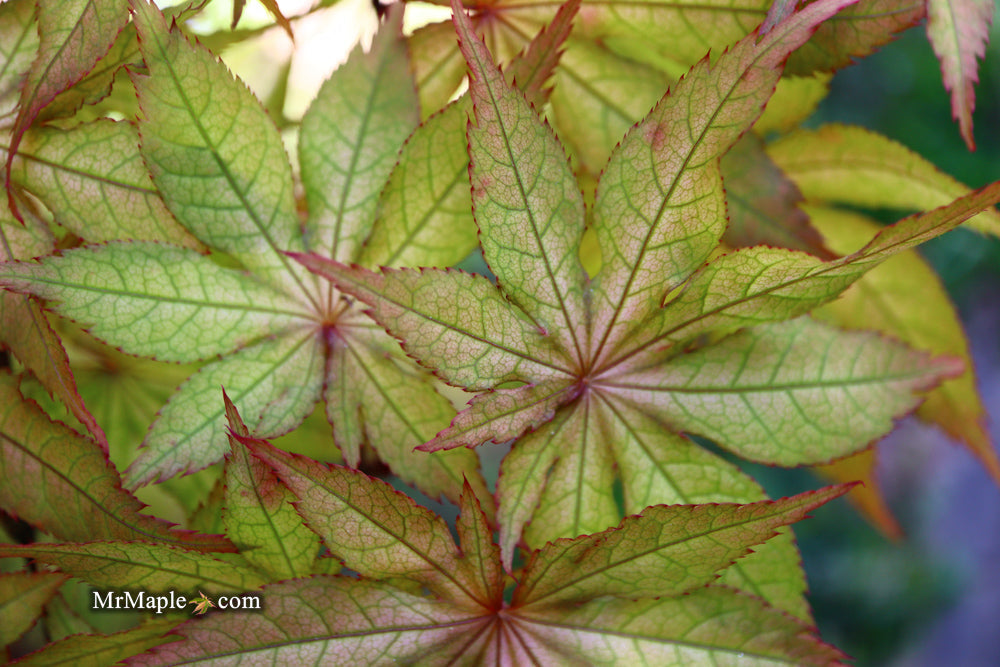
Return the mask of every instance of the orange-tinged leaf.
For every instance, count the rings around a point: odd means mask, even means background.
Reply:
[[[19,111],[12,130],[10,146],[6,164],[6,182],[11,208],[16,211],[17,205],[10,189],[11,181],[10,176],[11,162],[25,133],[43,108],[61,92],[83,77],[109,49],[128,21],[128,0],[39,0],[37,4],[40,43],[38,53],[29,71],[21,92]]]
[[[988,0],[927,0],[927,35],[941,64],[944,84],[951,94],[953,118],[958,121],[961,134],[970,151],[975,149],[972,114],[975,107],[974,87],[978,80],[978,60],[984,56],[989,36],[989,30],[996,4]]]
[[[0,376],[0,453],[0,465],[5,483],[0,486],[0,504],[8,511],[62,539],[80,541],[98,539],[148,540],[208,550],[232,550],[231,545],[222,537],[191,534],[171,529],[170,523],[140,513],[144,506],[133,496],[122,489],[118,473],[109,462],[106,454],[96,443],[49,419],[36,404],[22,399],[11,376]]]
[[[976,386],[976,377],[966,338],[958,314],[938,276],[914,249],[893,257],[867,274],[834,301],[815,311],[818,317],[849,328],[872,329],[884,332],[919,349],[962,359],[966,368],[962,375],[946,381],[929,393],[925,402],[917,411],[918,416],[939,426],[952,437],[962,442],[977,456],[996,479],[1000,480],[1000,463],[986,427],[986,411]],[[857,214],[813,207],[808,212],[835,251],[846,253],[851,252],[881,229],[878,225]],[[921,285],[919,290],[912,289],[915,284]]]
[[[575,539],[561,539],[542,548],[527,565],[512,604],[518,606],[533,606],[591,599],[607,595],[631,599],[677,595],[704,585],[714,579],[717,572],[748,553],[748,547],[773,537],[775,528],[800,520],[810,511],[847,492],[850,486],[837,486],[784,499],[743,505],[721,504],[658,506],[649,507],[637,516],[627,518],[617,527],[604,532]]]
[[[903,532],[881,494],[876,474],[876,448],[870,448],[826,465],[817,466],[813,469],[823,477],[838,482],[860,481],[861,484],[853,487],[846,497],[868,520],[890,538],[895,539],[902,538]]]
[[[284,29],[288,36],[294,38],[292,28],[288,18],[283,15],[280,8],[275,0],[259,0],[280,26]],[[237,24],[239,23],[246,0],[234,0],[233,5],[233,15],[231,28],[235,30]]]

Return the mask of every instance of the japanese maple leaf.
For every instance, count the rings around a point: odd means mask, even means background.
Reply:
[[[305,663],[370,664],[385,662],[428,665],[483,664],[700,664],[738,653],[747,664],[838,664],[841,654],[818,640],[810,626],[777,611],[759,599],[716,583],[717,574],[786,524],[848,490],[844,485],[780,500],[741,505],[653,506],[602,533],[555,541],[530,554],[525,567],[513,579],[503,571],[490,523],[469,485],[461,496],[457,546],[445,522],[384,483],[345,467],[324,465],[235,432],[232,437],[277,475],[281,487],[291,492],[300,519],[321,538],[332,554],[360,576],[313,576],[264,587],[260,595],[267,601],[261,612],[237,617],[225,614],[190,621],[172,631],[181,639],[129,660],[128,665],[188,664],[246,657],[281,664]]]
[[[430,451],[517,439],[498,480],[501,555],[508,567],[519,539],[536,548],[549,540],[602,530],[620,519],[613,491],[617,469],[628,513],[655,503],[746,502],[764,497],[753,481],[682,434],[697,433],[748,459],[782,466],[824,462],[860,449],[892,428],[893,419],[920,403],[914,394],[961,370],[952,358],[936,359],[870,333],[847,333],[799,316],[836,295],[888,256],[945,231],[998,199],[1000,183],[885,230],[857,253],[826,262],[801,252],[765,247],[744,248],[701,266],[716,249],[727,222],[718,159],[759,116],[789,53],[807,39],[817,24],[849,2],[815,2],[766,33],[742,39],[712,65],[705,58],[622,141],[603,172],[591,217],[603,263],[591,281],[578,259],[587,216],[579,189],[556,138],[521,95],[507,86],[457,4],[455,22],[469,67],[475,112],[468,129],[471,187],[484,255],[498,282],[456,271],[390,269],[374,272],[315,255],[296,255],[301,262],[369,305],[371,314],[401,341],[405,350],[450,383],[479,393],[448,427],[421,448]],[[801,585],[749,559],[728,580],[806,618]],[[789,541],[780,559],[790,571],[798,570],[794,548]]]
[[[648,111],[664,90],[710,49],[717,52],[754,31],[775,3],[770,0],[637,2],[628,0],[582,1],[581,18],[568,41],[554,78],[555,86],[548,114],[576,167],[597,175],[618,138]],[[902,30],[910,27],[924,17],[924,5],[906,0],[863,0],[841,12],[837,20],[823,23],[808,44],[792,55],[787,68],[795,76],[832,71],[872,52]],[[498,63],[512,63],[531,35],[553,18],[556,5],[549,0],[471,0],[465,3],[477,33],[483,37]],[[466,70],[451,35],[453,29],[447,20],[417,28],[410,39],[414,72],[425,113],[446,104],[463,82]]]
[[[146,218],[148,228],[127,239],[71,250],[35,263],[6,264],[2,285],[59,302],[59,312],[88,326],[95,336],[129,353],[174,362],[211,361],[184,383],[161,411],[127,477],[132,486],[195,470],[220,460],[225,450],[224,419],[215,399],[222,383],[264,434],[276,435],[298,426],[322,396],[346,461],[357,465],[363,443],[372,442],[392,469],[433,495],[449,493],[456,499],[465,475],[485,494],[475,455],[428,457],[410,451],[446,424],[454,412],[450,404],[379,329],[327,284],[321,284],[279,251],[322,249],[344,259],[360,259],[361,244],[372,229],[378,195],[393,166],[398,147],[418,122],[416,99],[397,20],[385,26],[368,55],[359,50],[324,88],[303,122],[300,147],[302,179],[310,212],[303,229],[293,197],[292,173],[279,134],[253,96],[206,49],[193,45],[151,5],[134,3],[142,56],[149,70],[131,72],[143,111],[141,159],[134,128],[125,123],[98,122],[63,131],[46,128],[27,135],[13,166],[14,180],[35,193],[61,218],[74,209],[89,210],[84,201],[61,202],[58,193],[99,191],[98,209],[110,208],[108,218]],[[423,240],[419,234],[386,235],[396,251]],[[123,238],[84,223],[82,233],[97,240]],[[198,254],[203,244],[241,265]],[[141,169],[138,181],[122,176],[137,161]],[[141,160],[150,166],[156,190],[151,185]],[[25,259],[46,253],[36,252],[3,258]],[[165,219],[180,235],[163,232]],[[4,292],[5,301],[27,298]],[[67,172],[83,182],[66,183]]]

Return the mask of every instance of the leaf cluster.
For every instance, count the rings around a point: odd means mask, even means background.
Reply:
[[[242,659],[340,664],[696,664],[741,658],[754,664],[838,664],[846,657],[819,640],[804,593],[805,580],[789,524],[845,492],[889,534],[899,531],[876,491],[872,445],[912,410],[967,446],[1000,479],[962,327],[946,293],[914,247],[961,225],[992,236],[1000,233],[1000,182],[971,191],[901,145],[856,126],[799,127],[825,93],[830,72],[867,54],[925,15],[962,137],[972,147],[973,86],[990,16],[982,2],[888,0],[655,4],[523,1],[452,7],[452,19],[403,34],[401,9],[390,10],[368,50],[358,47],[322,86],[301,120],[283,116],[284,85],[255,94],[210,50],[279,33],[293,40],[328,1],[293,16],[267,0],[274,26],[236,31],[246,3],[232,3],[232,25],[196,40],[187,24],[207,3],[160,10],[145,0],[12,0],[0,5],[0,126],[8,203],[0,216],[0,380],[0,510],[29,527],[26,539],[0,534],[0,646],[14,646],[40,617],[50,643],[22,664],[213,664]],[[777,500],[705,441],[745,459],[780,466],[813,465],[835,481],[864,480]],[[138,622],[144,612],[94,613],[91,589],[187,593],[191,607]],[[460,506],[455,528],[377,477],[395,479]],[[508,444],[493,493],[474,447]],[[223,611],[217,597],[253,591],[266,602],[259,613]],[[856,212],[859,207],[918,213],[882,228]],[[483,271],[429,268],[457,265],[478,244]]]

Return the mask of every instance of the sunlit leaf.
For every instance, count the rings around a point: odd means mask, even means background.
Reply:
[[[85,239],[95,242],[127,238],[138,240],[158,240],[197,248],[201,245],[176,222],[163,204],[146,170],[138,150],[139,138],[134,127],[128,123],[103,120],[66,130],[45,128],[29,131],[22,141],[12,167],[11,180],[34,194],[50,209],[60,224]]]
[[[22,88],[18,113],[12,130],[9,150],[6,163],[7,173],[6,182],[9,189],[11,162],[25,133],[42,109],[58,95],[85,75],[108,50],[128,21],[128,0],[38,0],[37,5],[39,33],[39,48]],[[16,207],[13,197],[9,201]]]
[[[799,187],[808,199],[850,204],[858,206],[904,210],[929,210],[943,205],[970,192],[968,188],[940,171],[926,160],[902,145],[858,126],[826,125],[817,130],[801,130],[768,145],[768,153]],[[1000,215],[994,207],[968,220],[968,227],[995,236],[1000,235]]]

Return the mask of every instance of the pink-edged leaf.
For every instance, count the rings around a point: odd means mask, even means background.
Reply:
[[[850,486],[842,485],[778,500],[746,504],[664,505],[649,507],[639,515],[626,518],[619,526],[595,535],[559,540],[542,548],[528,564],[513,601],[514,606],[546,605],[591,599],[607,595],[626,598],[659,597],[679,594],[704,585],[716,577],[716,573],[748,553],[750,547],[774,536],[776,528],[801,520],[812,510],[847,492]]]
[[[925,3],[911,0],[861,0],[856,4],[844,10],[835,19],[822,23],[811,40],[789,57],[786,71],[793,75],[805,75],[820,71],[832,71],[852,64],[856,59],[869,55],[907,29],[919,22],[925,15]]]
[[[529,430],[533,430],[552,419],[557,408],[571,400],[578,391],[573,382],[563,379],[556,379],[509,389],[495,389],[478,395],[470,401],[470,407],[458,414],[447,429],[443,430],[433,439],[420,446],[420,450],[430,452],[463,446],[475,447],[487,442],[502,443],[520,436]]]
[[[746,458],[779,465],[826,462],[858,450],[892,430],[893,420],[914,409],[922,399],[913,393],[927,390],[962,371],[961,361],[950,357],[934,358],[868,332],[843,332],[805,317],[744,330],[713,345],[607,381],[608,385],[633,400],[656,410],[673,428],[703,435]]]
[[[1000,200],[1000,182],[996,182],[930,212],[910,217],[884,228],[863,249],[839,259],[824,262],[804,253],[765,247],[743,249],[716,259],[693,276],[680,294],[662,310],[658,333],[619,358],[619,363],[648,349],[689,340],[707,331],[727,332],[765,322],[795,317],[833,299],[863,275],[890,257],[949,231]]]
[[[52,328],[38,301],[31,297],[4,291],[0,293],[0,328],[3,332],[0,345],[9,350],[39,381],[49,394],[63,403],[106,452],[108,446],[106,435],[81,398],[64,348],[58,335]]]
[[[1000,464],[989,434],[986,409],[977,387],[977,379],[967,339],[958,314],[940,278],[915,249],[896,255],[864,276],[836,300],[815,311],[815,316],[843,327],[879,330],[919,349],[957,357],[966,365],[966,371],[960,376],[946,381],[928,394],[927,399],[917,410],[917,416],[939,426],[952,437],[962,442],[979,458],[996,480],[1000,481]],[[879,225],[858,214],[810,206],[810,214],[832,247],[839,252],[850,253],[881,229]],[[921,285],[919,290],[912,289],[915,284]]]
[[[451,6],[461,48],[470,69],[470,89],[474,112],[468,128],[472,200],[484,255],[503,291],[532,317],[545,332],[561,342],[566,349],[575,351],[574,358],[582,363],[586,342],[583,292],[587,279],[579,259],[579,245],[585,222],[583,200],[560,143],[520,92],[510,89],[458,1],[454,0]]]
[[[547,664],[567,663],[582,657],[588,665],[608,666],[623,665],[719,665],[730,664],[765,665],[788,664],[824,667],[843,665],[843,654],[816,638],[811,624],[792,619],[755,598],[720,586],[709,586],[682,596],[657,599],[627,600],[609,597],[599,598],[574,607],[525,610],[524,616],[518,619],[518,633],[523,644],[532,645],[532,654],[549,656]]]
[[[978,62],[985,54],[995,3],[990,0],[927,0],[927,36],[941,64],[944,84],[951,94],[952,116],[959,124],[961,134],[970,151],[975,149],[972,115],[975,107],[975,96],[974,87],[978,80]]]
[[[502,562],[508,570],[512,569],[515,548],[522,539],[522,532],[531,521],[546,490],[548,474],[551,468],[564,456],[577,456],[574,450],[587,440],[583,430],[587,422],[580,418],[575,409],[558,410],[551,422],[519,439],[516,444],[503,459],[497,481],[499,540]],[[604,525],[612,525],[617,518],[617,508],[613,509],[611,520]],[[559,531],[563,526],[552,527],[540,523],[542,529],[554,528]],[[608,509],[605,502],[603,507],[589,509],[600,509],[605,516]],[[541,544],[548,541],[543,534]]]
[[[179,623],[175,618],[148,620],[134,628],[107,635],[89,634],[77,634],[47,645],[41,649],[21,658],[15,663],[20,667],[55,667],[61,665],[73,665],[77,667],[105,667],[146,651],[155,646],[177,640],[167,634],[171,630]]]
[[[259,277],[304,303],[315,301],[313,280],[281,251],[305,249],[294,201],[291,167],[277,128],[251,92],[208,50],[190,42],[175,22],[171,24],[155,6],[144,0],[130,0],[141,52],[149,72],[129,71],[137,91],[142,112],[139,125],[142,156],[167,207],[188,230],[207,245],[229,253]]]
[[[698,63],[623,140],[614,152],[600,180],[594,212],[594,223],[603,259],[594,294],[594,354],[601,360],[609,358],[626,341],[649,334],[636,332],[643,313],[655,308],[665,295],[700,265],[716,246],[726,226],[725,203],[717,159],[753,124],[771,95],[788,54],[808,39],[818,25],[853,0],[821,0],[792,15],[764,36],[751,35],[739,42],[712,66],[707,58]]]
[[[79,541],[101,539],[148,540],[207,550],[232,550],[232,546],[222,537],[191,534],[175,530],[167,522],[139,513],[145,506],[121,487],[120,477],[101,448],[93,441],[81,436],[62,424],[51,421],[37,405],[21,397],[11,376],[0,376],[0,475],[6,481],[0,487],[0,504],[6,510],[62,539]]]
[[[225,480],[225,507],[223,519],[227,535],[249,562],[276,580],[293,578],[310,574],[320,549],[318,536],[306,527],[292,505],[296,497],[281,484],[270,467],[249,453],[236,437],[249,437],[250,433],[230,399],[223,391],[227,419],[230,429],[236,435],[229,435],[230,451],[226,457]]]
[[[97,541],[84,543],[66,544],[37,543],[26,545],[0,545],[0,557],[22,557],[57,568],[62,572],[81,579],[98,588],[121,590],[122,582],[128,582],[130,587],[157,594],[171,590],[189,592],[203,589],[211,593],[245,593],[263,585],[264,579],[238,556],[227,554],[207,554],[166,545],[146,542]]]
[[[0,647],[5,647],[12,643],[32,626],[42,613],[46,603],[67,579],[65,575],[57,573],[27,572],[0,573]]]
[[[386,269],[380,274],[313,255],[291,255],[315,273],[334,282],[338,288],[371,306],[371,315],[392,334],[403,340],[408,353],[437,371],[444,380],[471,389],[485,389],[502,382],[543,379],[568,375],[569,363],[539,328],[506,300],[493,284],[483,277],[457,271]]]
[[[128,21],[128,0],[38,0],[37,5],[40,42],[37,56],[30,69],[21,92],[20,107],[11,135],[10,148],[6,164],[6,183],[12,209],[18,210],[10,189],[10,173],[11,163],[23,136],[43,108],[59,94],[84,76],[109,49]]]
[[[489,605],[467,565],[463,564],[445,522],[386,484],[357,471],[338,466],[327,466],[294,454],[283,452],[262,441],[238,438],[258,457],[272,467],[285,485],[298,497],[296,508],[309,527],[319,535],[327,547],[350,568],[366,577],[375,578],[400,577],[419,582],[430,590],[462,604]]]
[[[419,122],[419,111],[402,34],[402,6],[380,27],[367,53],[356,47],[347,62],[338,68],[324,84],[302,120],[299,154],[302,177],[309,213],[305,231],[310,249],[344,262],[356,261],[361,248],[372,229],[379,195],[394,165],[399,147]]]
[[[134,657],[125,663],[130,667],[149,667],[185,664],[207,664],[245,660],[251,663],[263,660],[270,664],[299,665],[309,664],[372,665],[382,662],[434,665],[446,663],[430,658],[438,652],[461,653],[461,636],[476,630],[483,622],[477,614],[423,597],[412,595],[378,582],[330,576],[315,576],[265,587],[261,595],[266,601],[262,612],[242,615],[236,625],[229,614],[214,614],[186,623],[175,631],[181,640],[154,648],[148,655]]]
[[[485,482],[478,471],[479,461],[475,453],[465,449],[431,454],[413,451],[447,426],[455,413],[452,403],[435,390],[432,377],[418,369],[402,354],[397,345],[356,309],[339,317],[337,331],[329,334],[327,371],[324,395],[328,420],[332,423],[336,440],[349,466],[356,467],[360,460],[361,448],[366,443],[375,444],[380,459],[402,480],[415,486],[432,498],[446,497],[457,503],[465,480],[472,484],[480,498],[490,497]]]
[[[161,200],[142,161],[136,128],[128,122],[101,119],[78,125],[69,130],[52,127],[35,128],[25,134],[12,166],[11,180],[38,197],[52,213],[59,224],[83,239],[94,242],[122,239],[158,241],[202,249],[201,244],[174,219]]]
[[[499,557],[499,550],[493,539],[493,532],[478,498],[470,485],[466,481],[460,503],[460,512],[456,525],[462,557],[476,574],[479,589],[485,599],[502,600],[505,581]]]
[[[51,326],[38,301],[28,296],[0,290],[0,349],[8,349],[39,381],[50,395],[62,402],[104,449],[108,448],[107,437],[81,398],[62,342]],[[54,246],[54,240],[47,226],[34,214],[33,207],[25,206],[24,226],[16,223],[6,207],[0,213],[0,262],[25,259],[48,254]]]
[[[466,93],[459,100],[429,117],[400,150],[399,161],[379,199],[379,224],[375,225],[358,262],[366,266],[451,266],[462,260],[477,243],[477,233],[470,214],[472,204],[468,184],[468,157],[464,132],[471,100]],[[568,0],[559,10],[551,23],[539,33],[505,73],[507,80],[523,90],[527,99],[540,108],[548,101],[551,89],[546,85],[560,57],[562,45],[566,39],[579,4],[579,0]]]

